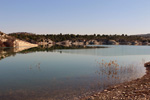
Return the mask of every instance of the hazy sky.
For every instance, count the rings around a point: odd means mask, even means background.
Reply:
[[[142,34],[149,33],[150,31],[150,0],[0,0],[0,30],[6,33],[15,32],[30,32],[42,34],[56,34],[60,33],[67,34],[67,33],[72,34],[70,33],[79,34],[94,34],[92,33],[101,34]]]

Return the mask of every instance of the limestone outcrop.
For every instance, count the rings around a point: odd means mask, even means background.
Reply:
[[[34,44],[24,41],[17,39],[16,39],[13,44],[14,44],[14,47],[34,47],[38,46],[38,44]]]
[[[7,34],[0,32],[0,47],[26,47],[24,46],[30,47],[34,47],[39,46],[37,44],[33,44],[28,42],[17,39],[13,37],[7,35]]]

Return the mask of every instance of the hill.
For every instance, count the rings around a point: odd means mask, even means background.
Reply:
[[[39,46],[37,44],[33,44],[22,40],[15,38],[17,37],[10,36],[0,31],[0,47],[19,47],[23,46],[21,47],[26,46],[31,46],[29,47]]]
[[[150,43],[150,38],[142,37],[143,36],[138,36],[134,35],[130,36],[122,34],[123,35],[109,35],[101,34],[86,35],[82,35],[76,34],[78,35],[72,34],[61,34],[63,33],[57,34],[50,34],[44,35],[30,33],[24,32],[19,32],[15,33],[12,33],[8,35],[19,39],[25,41],[32,43],[40,44],[50,44],[67,45],[93,45],[91,44],[98,45],[105,44],[119,45],[117,44],[124,45],[149,45]]]
[[[150,38],[150,33],[146,33],[148,34],[144,34],[132,35],[135,36],[139,36],[147,38]]]
[[[13,37],[9,36],[4,33],[0,31],[0,47],[13,47],[13,44],[15,40],[15,37]]]

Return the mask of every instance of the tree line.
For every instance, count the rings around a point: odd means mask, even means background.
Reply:
[[[129,42],[138,40],[138,41],[142,42],[146,41],[150,42],[150,40],[148,38],[144,38],[140,36],[129,36],[125,34],[119,35],[109,35],[101,34],[103,35],[98,34],[88,35],[82,35],[76,34],[78,35],[72,34],[61,34],[63,33],[57,34],[45,34],[47,35],[41,34],[43,35],[39,34],[37,34],[22,32],[18,32],[20,33],[13,33],[9,34],[9,36],[13,36],[14,37],[28,42],[35,43],[41,42],[45,39],[50,39],[55,42],[59,42],[67,40],[75,41],[86,40],[94,40],[103,41],[114,40],[118,42],[124,42],[128,41]]]

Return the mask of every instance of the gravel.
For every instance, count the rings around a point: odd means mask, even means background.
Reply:
[[[150,67],[146,67],[147,70],[146,75],[145,75],[141,78],[139,78],[135,80],[128,82],[127,82],[120,84],[110,87],[107,89],[87,97],[82,98],[79,100],[150,100]]]

